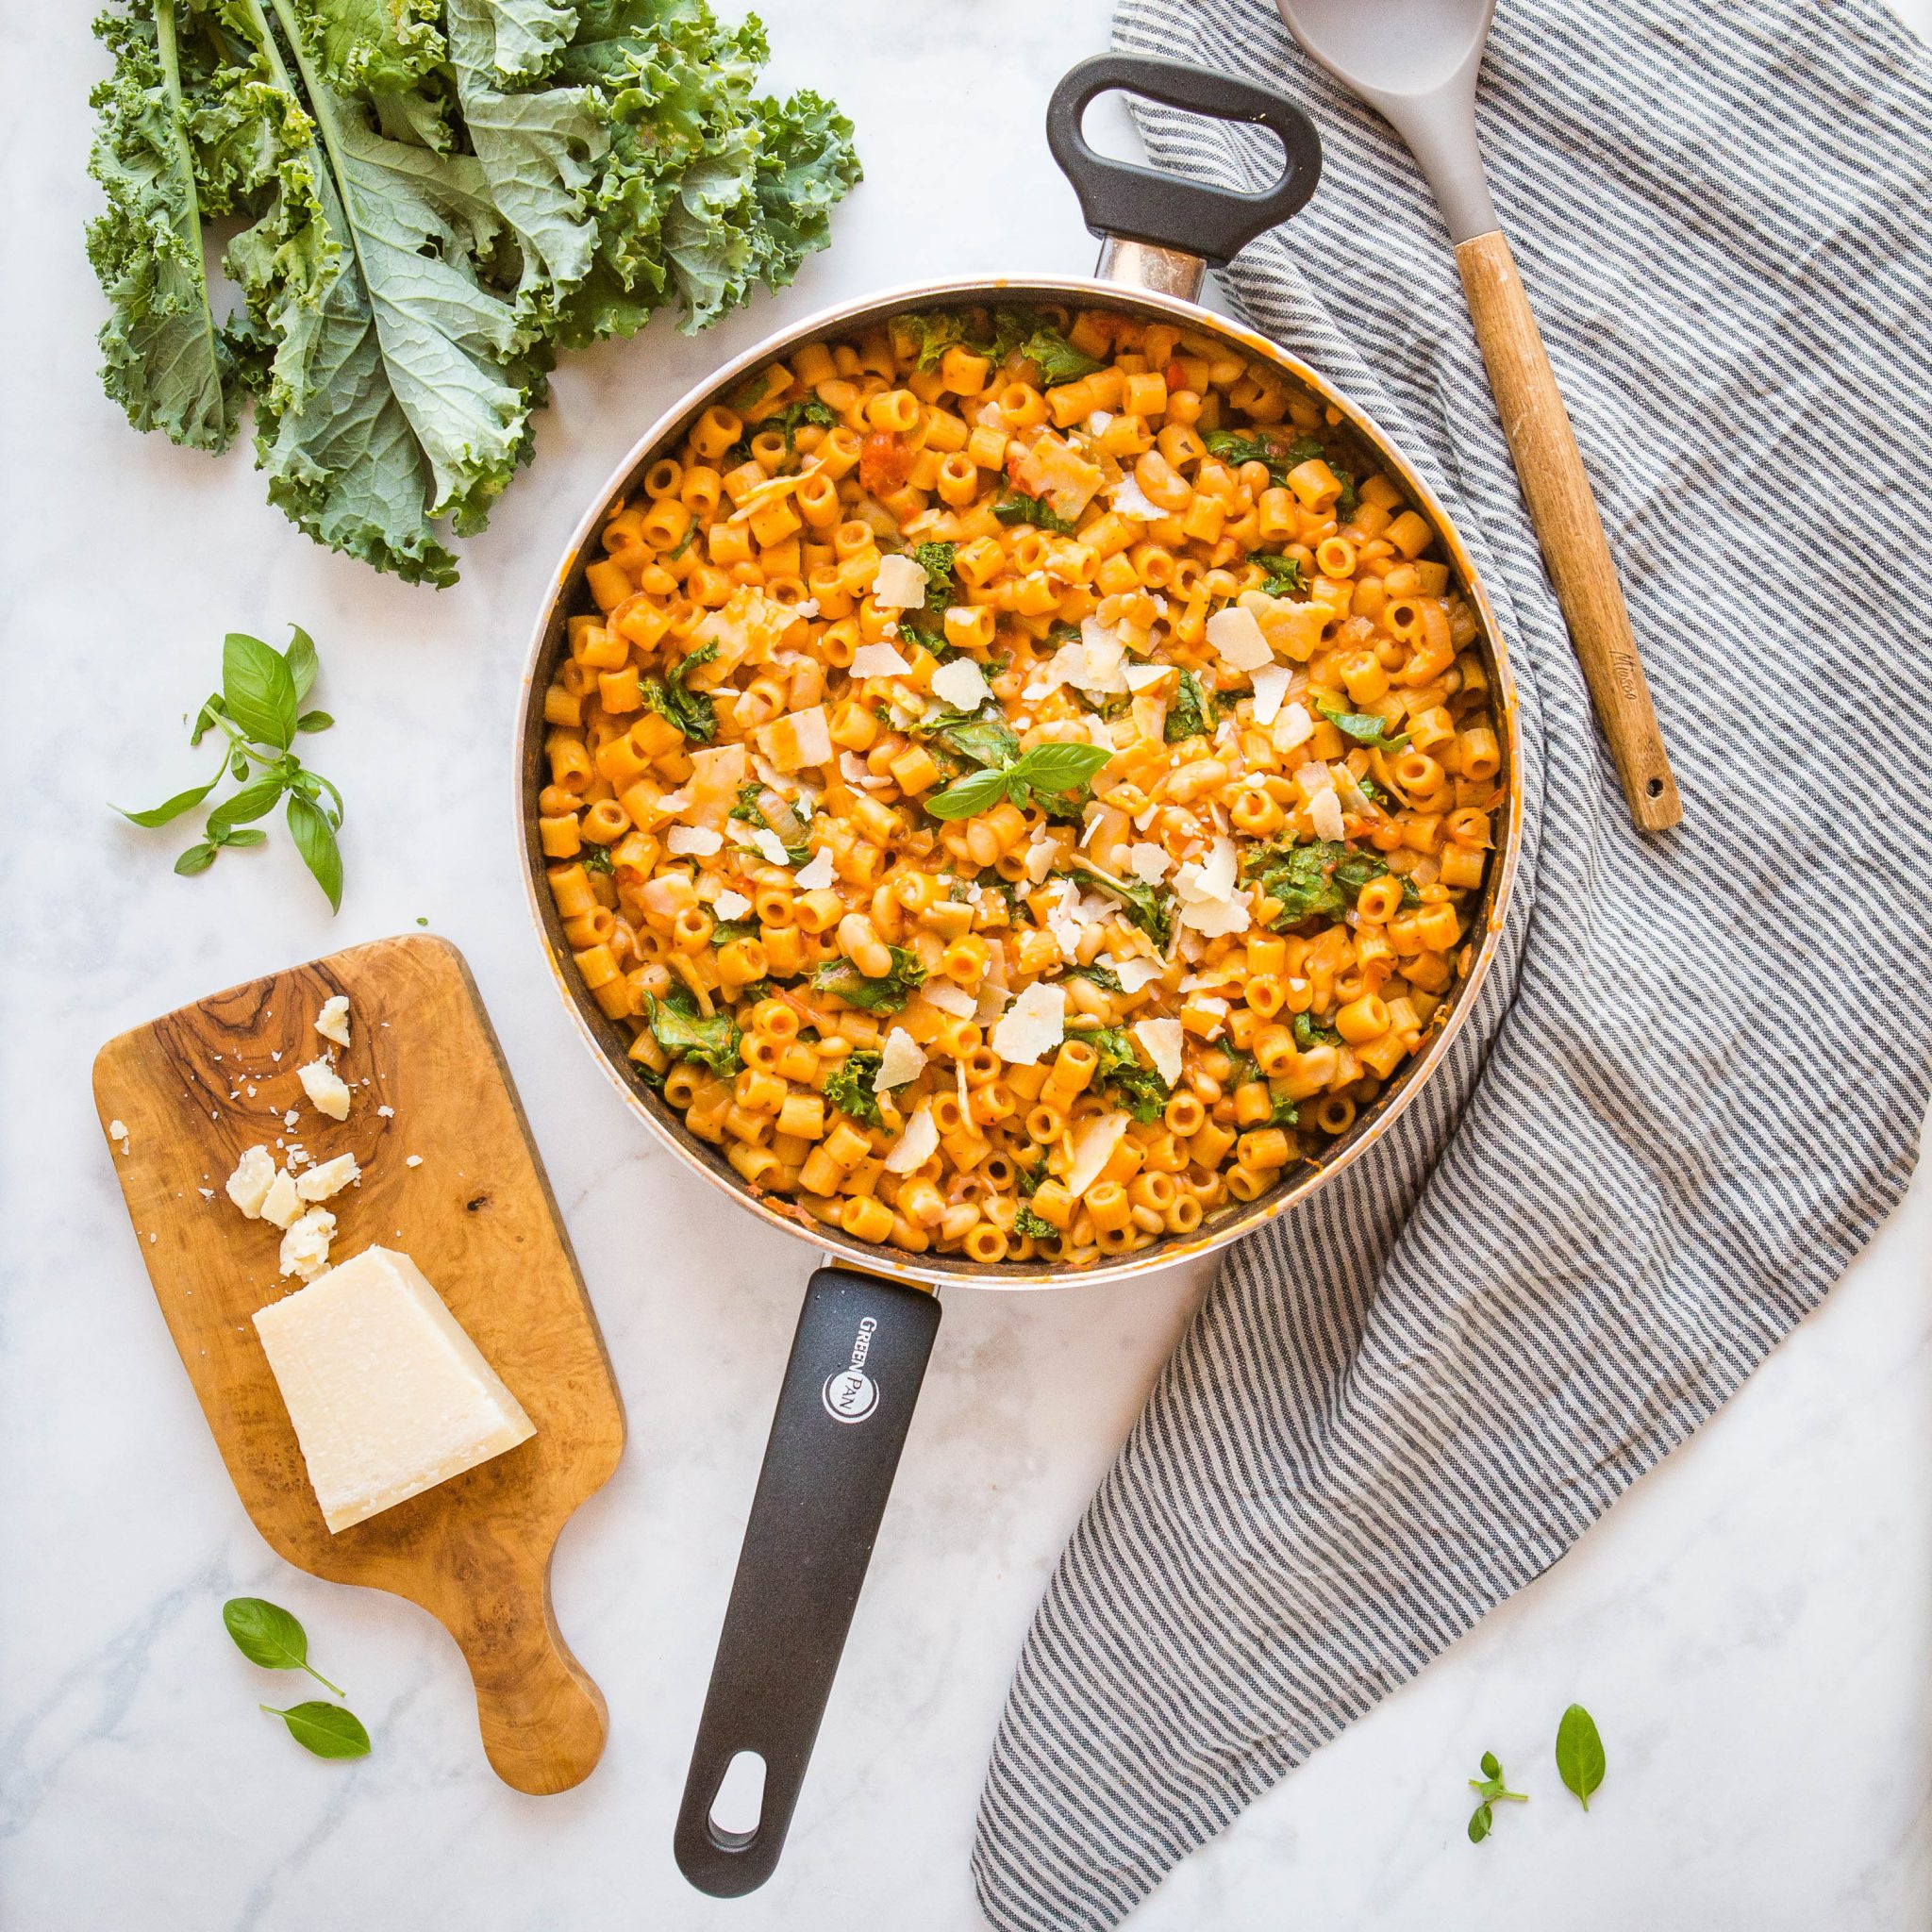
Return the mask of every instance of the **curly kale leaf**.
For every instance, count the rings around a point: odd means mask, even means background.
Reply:
[[[234,355],[212,313],[202,249],[202,209],[197,181],[176,11],[172,0],[153,0],[152,6],[99,17],[93,29],[114,53],[115,70],[90,96],[98,122],[88,171],[106,192],[107,210],[87,227],[87,252],[112,310],[99,333],[105,387],[137,429],[159,429],[176,442],[216,453],[225,448],[235,434],[242,393]],[[191,12],[186,18],[191,58],[199,53],[199,30]]]
[[[1241,862],[1242,876],[1256,884],[1281,908],[1271,924],[1284,931],[1311,916],[1339,916],[1349,909],[1364,885],[1389,869],[1374,854],[1354,850],[1340,841],[1318,841],[1300,845],[1274,842],[1256,848]]]
[[[824,964],[814,973],[811,983],[814,990],[832,992],[847,1004],[866,1011],[898,1012],[928,975],[914,954],[901,947],[889,947],[892,963],[887,975],[874,978],[861,974],[850,961],[842,958]]]
[[[874,1084],[882,1064],[882,1055],[876,1051],[858,1048],[827,1074],[823,1091],[827,1105],[870,1126],[883,1126],[883,1120]]]
[[[681,986],[674,986],[662,999],[645,995],[647,1025],[659,1047],[673,1058],[690,1060],[704,1065],[721,1077],[729,1077],[739,1072],[742,1064],[739,1050],[741,1032],[728,1012],[720,1011],[708,1018],[702,1016],[694,996]]]

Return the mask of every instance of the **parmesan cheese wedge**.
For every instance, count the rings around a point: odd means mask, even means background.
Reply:
[[[374,1246],[321,1274],[298,1291],[256,1312],[254,1324],[290,1415],[325,1522],[338,1533],[526,1441],[537,1432],[525,1413],[408,1256]]]

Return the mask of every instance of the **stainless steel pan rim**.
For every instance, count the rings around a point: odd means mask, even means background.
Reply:
[[[818,310],[748,347],[662,413],[620,461],[572,535],[534,629],[520,693],[516,811],[525,842],[525,888],[560,995],[586,1044],[631,1108],[683,1163],[763,1222],[863,1272],[926,1285],[1017,1290],[1126,1281],[1217,1251],[1287,1211],[1358,1158],[1391,1127],[1448,1052],[1491,965],[1515,879],[1521,840],[1523,798],[1518,706],[1507,645],[1461,538],[1435,495],[1372,417],[1313,370],[1256,333],[1168,290],[1200,278],[1190,258],[1134,243],[1108,242],[1101,269],[1120,278],[973,275],[904,284]],[[622,1071],[625,1056],[614,1026],[573,982],[535,836],[531,788],[541,741],[541,697],[585,561],[610,509],[658,451],[710,403],[752,373],[803,341],[920,307],[1014,301],[1101,307],[1170,318],[1194,333],[1213,335],[1273,365],[1335,409],[1432,524],[1475,611],[1492,674],[1497,728],[1505,745],[1507,806],[1480,903],[1483,927],[1470,970],[1446,1000],[1448,1015],[1424,1055],[1411,1061],[1329,1155],[1306,1166],[1256,1201],[1209,1218],[1193,1236],[1170,1237],[1132,1257],[1074,1270],[1026,1263],[941,1263],[861,1242],[755,1191]]]

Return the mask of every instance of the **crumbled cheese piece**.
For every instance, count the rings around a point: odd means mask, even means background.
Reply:
[[[902,609],[922,607],[925,600],[928,580],[924,569],[909,555],[889,554],[881,557],[873,586],[873,600],[879,608]]]
[[[718,853],[724,842],[721,833],[708,826],[680,824],[671,827],[666,840],[666,850],[674,856],[708,856]]]
[[[1318,837],[1325,841],[1340,841],[1345,836],[1341,802],[1331,785],[1317,792],[1308,805],[1310,823]]]
[[[125,1123],[118,1118],[113,1118],[108,1124],[108,1131],[110,1139],[125,1141],[129,1139],[129,1131]]]
[[[351,1044],[348,997],[340,994],[331,997],[325,1002],[313,1024],[313,1030],[325,1039],[345,1049]]]
[[[879,642],[861,645],[855,651],[849,669],[853,678],[861,680],[875,677],[890,677],[903,675],[912,667],[891,642]]]
[[[808,766],[821,766],[832,762],[834,753],[825,708],[822,704],[779,718],[758,728],[754,735],[758,747],[780,772],[790,774]]]
[[[260,1217],[268,1220],[277,1226],[287,1229],[303,1210],[294,1180],[286,1171],[278,1171],[273,1177],[261,1202]]]
[[[1131,1029],[1134,1038],[1147,1052],[1163,1082],[1172,1087],[1178,1081],[1182,1069],[1182,1051],[1183,1030],[1179,1019],[1159,1018],[1137,1022]]]
[[[1134,663],[1125,667],[1124,675],[1128,690],[1138,695],[1159,684],[1168,676],[1171,667],[1160,663]]]
[[[1108,955],[1105,961],[1120,980],[1124,993],[1133,994],[1163,976],[1164,969],[1159,962],[1141,957],[1124,958]]]
[[[1037,983],[1024,989],[994,1027],[990,1044],[1005,1062],[1019,1065],[1033,1065],[1064,1040],[1065,993],[1062,986]]]
[[[1207,620],[1206,636],[1224,662],[1238,671],[1251,671],[1273,661],[1273,654],[1259,625],[1250,610],[1238,605],[1226,607]]]
[[[1273,723],[1279,712],[1291,678],[1291,673],[1285,667],[1271,663],[1257,667],[1251,675],[1254,696],[1253,713],[1256,724],[1266,726]]]
[[[389,1105],[378,1106],[376,1111],[379,1117],[387,1119],[394,1117],[394,1108]]]
[[[330,1243],[337,1230],[336,1218],[327,1208],[317,1207],[310,1208],[286,1231],[280,1246],[278,1270],[282,1275],[296,1274],[306,1282],[323,1271],[327,1263]]]
[[[835,871],[833,858],[829,848],[821,848],[808,863],[797,872],[794,881],[797,887],[808,891],[823,890],[834,884]]]
[[[896,1174],[909,1174],[919,1167],[938,1149],[939,1134],[928,1106],[923,1105],[908,1123],[904,1132],[885,1158],[883,1164],[886,1170]]]
[[[1092,1117],[1081,1124],[1074,1138],[1073,1158],[1064,1184],[1068,1192],[1078,1200],[1099,1176],[1125,1134],[1130,1118],[1124,1111]]]
[[[750,834],[753,846],[772,864],[781,866],[789,864],[789,856],[782,841],[768,827],[760,826]]]
[[[931,690],[935,695],[956,708],[962,710],[974,710],[984,704],[991,694],[980,666],[971,658],[962,657],[944,663],[931,677]]]
[[[211,1200],[214,1196],[214,1190],[204,1187],[196,1190],[204,1200]]]
[[[1132,473],[1127,473],[1108,491],[1110,504],[1115,512],[1145,522],[1159,520],[1169,513],[1148,498]]]
[[[922,990],[922,994],[926,1003],[955,1017],[971,1019],[977,1013],[978,998],[958,985],[946,980],[928,980]]]
[[[345,1153],[314,1166],[295,1182],[295,1192],[304,1201],[312,1203],[326,1200],[360,1177],[360,1169],[354,1153]]]
[[[247,1219],[255,1220],[262,1218],[263,1203],[276,1176],[276,1166],[264,1145],[258,1144],[243,1151],[225,1184],[227,1195]]]
[[[1137,841],[1129,847],[1127,858],[1128,870],[1141,882],[1151,884],[1157,883],[1166,876],[1171,862],[1167,854],[1160,846],[1147,841]]]
[[[894,1025],[889,1033],[881,1047],[881,1063],[874,1082],[874,1092],[881,1092],[908,1083],[917,1077],[928,1062],[925,1053],[903,1027]]]
[[[1094,410],[1087,417],[1085,425],[1088,432],[1096,436],[1104,433],[1114,418],[1110,412],[1104,410]]]
[[[752,901],[735,890],[728,889],[719,894],[711,908],[717,919],[729,922],[737,922],[752,909]]]
[[[346,1120],[350,1109],[351,1092],[330,1063],[325,1058],[304,1064],[298,1071],[298,1076],[310,1103],[320,1111],[337,1121]]]
[[[415,1155],[411,1155],[406,1158],[405,1163],[407,1167],[413,1168],[422,1165],[422,1157]]]

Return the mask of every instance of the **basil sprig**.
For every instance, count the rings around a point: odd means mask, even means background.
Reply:
[[[1486,1752],[1480,1759],[1482,1778],[1468,1780],[1470,1787],[1478,1792],[1480,1801],[1470,1819],[1467,1829],[1471,1843],[1480,1843],[1490,1835],[1493,1821],[1491,1807],[1496,1801],[1527,1802],[1527,1795],[1507,1790],[1501,1765],[1494,1754]]]
[[[1096,775],[1113,758],[1112,750],[1085,742],[1050,741],[1039,744],[1006,762],[969,774],[924,802],[927,814],[942,820],[961,820],[988,811],[1008,798],[1024,809],[1037,793],[1047,797],[1072,791]]]
[[[224,641],[222,691],[209,696],[197,714],[189,743],[195,747],[210,730],[219,730],[227,741],[215,775],[143,811],[113,807],[136,825],[158,829],[200,805],[227,777],[241,786],[209,810],[202,841],[181,853],[173,869],[185,877],[207,872],[223,848],[242,849],[263,844],[267,835],[255,825],[286,798],[285,819],[298,853],[335,910],[340,910],[343,866],[336,835],[344,817],[341,796],[330,781],[307,768],[291,747],[297,735],[328,729],[334,720],[324,710],[300,708],[320,669],[315,646],[298,625],[285,652],[245,634],[229,634]]]

